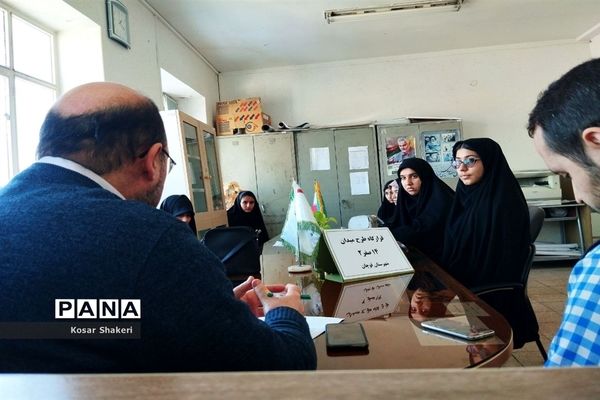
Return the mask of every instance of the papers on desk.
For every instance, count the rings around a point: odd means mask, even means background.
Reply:
[[[328,324],[340,323],[344,318],[309,316],[307,315],[306,319],[309,326],[312,338],[314,339],[320,335],[325,332],[325,326]]]
[[[308,323],[312,339],[314,339],[324,333],[326,325],[329,324],[340,323],[344,318],[325,317],[313,316],[307,316],[306,319],[307,323]],[[264,317],[259,317],[260,320],[264,321]]]

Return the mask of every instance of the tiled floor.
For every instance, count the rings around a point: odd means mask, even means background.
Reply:
[[[551,264],[543,263],[535,264],[529,275],[528,293],[537,317],[540,329],[541,340],[547,352],[551,340],[559,326],[566,298],[566,284],[572,268],[574,263]],[[514,350],[511,357],[504,367],[518,367],[539,366],[543,365],[543,359],[535,343],[530,341],[522,349]]]

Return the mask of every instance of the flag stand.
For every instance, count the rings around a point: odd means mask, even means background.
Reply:
[[[299,236],[297,236],[298,246],[297,260],[297,264],[288,266],[288,272],[291,273],[300,273],[311,272],[312,270],[312,265],[308,264],[302,264],[301,261],[301,254],[300,249]]]
[[[296,255],[295,264],[288,267],[288,272],[293,273],[304,273],[313,271],[312,265],[303,263],[303,255],[310,257],[313,255],[318,244],[321,232],[310,207],[302,190],[295,181],[293,181],[290,196],[290,203],[283,228],[280,237],[281,242]]]

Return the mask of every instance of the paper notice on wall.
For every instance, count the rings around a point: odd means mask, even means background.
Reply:
[[[364,169],[368,169],[369,165],[368,146],[357,146],[353,147],[348,147],[349,165],[350,170]]]
[[[324,170],[331,170],[330,164],[329,149],[328,147],[320,147],[318,148],[310,148],[310,167],[311,171]]]
[[[350,175],[350,179],[351,195],[366,195],[370,194],[369,185],[368,174],[367,170],[363,172],[352,172],[348,175]]]

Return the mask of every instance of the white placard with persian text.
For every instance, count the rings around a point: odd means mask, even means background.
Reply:
[[[337,269],[343,281],[348,281],[373,278],[375,277],[414,272],[413,268],[388,228],[370,228],[366,229],[332,229],[324,230],[324,237]]]

